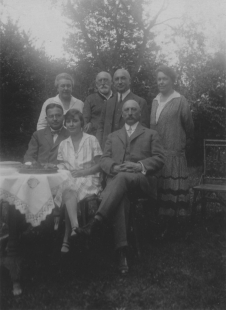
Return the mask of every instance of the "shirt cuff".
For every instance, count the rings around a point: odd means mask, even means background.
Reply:
[[[142,169],[141,173],[145,175],[146,175],[146,171],[147,172],[145,168],[144,167],[143,163],[139,161],[137,162],[140,163],[142,167]]]

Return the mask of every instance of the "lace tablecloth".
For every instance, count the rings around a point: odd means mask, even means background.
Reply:
[[[0,175],[0,199],[6,201],[10,204],[15,206],[15,208],[25,215],[26,221],[33,226],[37,226],[40,225],[41,221],[45,220],[47,215],[49,215],[55,207],[55,203],[60,208],[62,197],[62,193],[69,183],[71,178],[70,172],[65,170],[60,170],[56,173],[52,174],[21,174],[15,170],[14,172],[8,175]]]

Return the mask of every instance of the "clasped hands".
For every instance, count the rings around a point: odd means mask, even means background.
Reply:
[[[122,164],[118,165],[114,165],[112,168],[112,173],[115,174],[119,173],[120,172],[124,172],[137,173],[142,171],[142,167],[141,163],[136,163],[128,161],[126,161]]]

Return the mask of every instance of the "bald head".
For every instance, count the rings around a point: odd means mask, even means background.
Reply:
[[[141,112],[140,105],[134,100],[128,100],[123,104],[122,111],[122,116],[125,122],[126,123],[131,126],[139,121],[141,116]]]
[[[96,82],[103,78],[108,79],[110,81],[112,81],[112,77],[111,77],[110,73],[103,71],[101,72],[99,72],[96,77]]]
[[[132,99],[131,99],[129,100],[128,100],[124,103],[122,107],[122,112],[125,108],[126,109],[129,107],[133,107],[137,109],[139,111],[141,111],[140,106],[138,102]]]
[[[112,78],[110,74],[107,72],[103,71],[99,73],[98,73],[96,77],[96,86],[99,92],[105,95],[106,96],[110,95],[111,92]]]
[[[128,71],[125,69],[117,69],[114,74],[113,79],[119,75],[124,75],[130,79],[130,75]]]
[[[130,88],[131,80],[130,75],[128,71],[124,69],[118,69],[114,74],[113,79],[114,85],[116,89],[119,93],[124,93]]]

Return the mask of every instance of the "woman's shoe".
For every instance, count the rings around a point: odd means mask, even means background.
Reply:
[[[71,234],[69,238],[70,240],[74,240],[77,239],[78,236],[77,231],[78,228],[76,227],[74,228],[72,228],[72,230]]]
[[[61,253],[66,254],[70,251],[70,247],[69,242],[64,241],[61,248]]]

